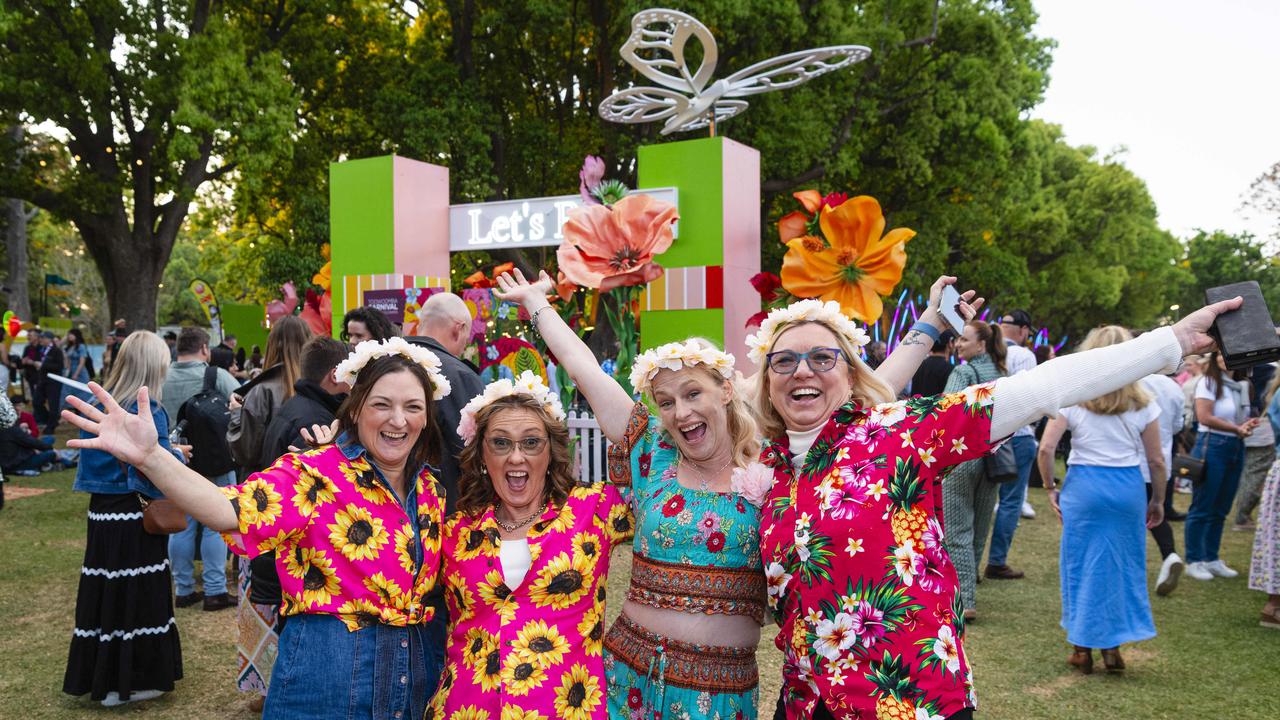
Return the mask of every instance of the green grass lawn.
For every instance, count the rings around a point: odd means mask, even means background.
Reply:
[[[1029,718],[1280,718],[1280,632],[1259,628],[1256,619],[1265,597],[1247,589],[1246,577],[1202,583],[1187,578],[1171,598],[1152,597],[1159,638],[1123,649],[1129,668],[1123,676],[1080,676],[1069,671],[1065,661],[1069,649],[1060,628],[1057,565],[1059,528],[1042,491],[1032,490],[1031,500],[1041,517],[1021,524],[1009,560],[1028,574],[1022,581],[985,581],[979,588],[979,620],[970,629],[966,643],[973,662],[982,718],[1014,719]],[[177,610],[183,648],[185,677],[171,694],[161,699],[110,711],[60,693],[73,619],[73,608],[83,550],[88,496],[70,493],[71,471],[31,478],[15,478],[8,488],[48,488],[54,492],[10,500],[0,514],[0,615],[8,620],[0,637],[0,718],[27,720],[135,715],[186,720],[253,718],[245,697],[233,690],[235,610],[207,614],[198,607]],[[762,704],[769,716],[779,683],[780,654],[772,647],[772,627],[761,645]],[[1227,531],[1222,556],[1232,566],[1247,574],[1252,535]],[[615,614],[626,585],[630,551],[615,554],[610,596]],[[1158,563],[1154,544],[1149,542],[1149,577],[1154,578]],[[1178,506],[1184,510],[1189,496],[1179,495]]]

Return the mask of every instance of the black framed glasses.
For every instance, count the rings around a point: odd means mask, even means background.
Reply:
[[[547,437],[527,437],[517,440],[500,436],[486,438],[485,443],[489,450],[496,455],[503,456],[508,455],[518,447],[525,456],[535,456],[540,454],[547,448],[549,441]]]
[[[839,361],[843,353],[839,348],[815,347],[804,353],[800,353],[790,350],[784,350],[768,353],[766,357],[769,369],[781,375],[790,375],[795,373],[803,359],[812,372],[827,372],[834,368]]]

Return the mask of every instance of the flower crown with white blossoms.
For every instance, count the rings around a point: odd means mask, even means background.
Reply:
[[[464,444],[469,445],[474,441],[477,430],[476,415],[485,407],[502,398],[517,395],[526,395],[538,402],[553,420],[563,423],[566,417],[564,410],[556,394],[552,392],[539,376],[527,370],[513,380],[503,378],[488,384],[481,395],[475,396],[461,411],[458,433]]]
[[[672,342],[647,351],[635,358],[630,376],[632,387],[639,392],[647,392],[650,388],[650,382],[660,369],[676,371],[683,367],[703,364],[716,371],[727,380],[733,377],[735,360],[732,355],[702,344],[695,340],[689,340],[685,342]]]
[[[855,349],[864,346],[870,342],[869,336],[842,312],[838,302],[813,299],[799,301],[785,307],[773,309],[762,322],[758,333],[748,337],[746,343],[749,349],[749,358],[759,366],[764,366],[769,351],[775,342],[779,326],[792,323],[808,321],[819,321],[827,323],[846,339]]]
[[[354,385],[358,375],[370,362],[377,358],[394,355],[400,355],[425,369],[430,379],[432,387],[432,399],[437,401],[449,395],[451,391],[451,385],[441,372],[441,362],[435,354],[427,349],[410,343],[399,337],[392,337],[383,341],[367,340],[359,343],[346,359],[339,364],[335,371],[336,382]]]

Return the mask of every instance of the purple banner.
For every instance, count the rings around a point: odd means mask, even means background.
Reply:
[[[389,289],[385,290],[365,290],[362,295],[362,304],[375,308],[382,312],[390,322],[397,326],[403,323],[404,319],[405,295],[405,289]]]

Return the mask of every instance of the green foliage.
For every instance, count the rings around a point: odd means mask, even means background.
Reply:
[[[1190,276],[1179,297],[1180,310],[1184,313],[1204,304],[1204,291],[1209,288],[1247,280],[1259,281],[1264,297],[1275,318],[1280,321],[1280,256],[1268,252],[1266,244],[1247,233],[1233,235],[1220,231],[1209,232],[1201,231],[1187,242],[1185,256],[1180,264]]]

